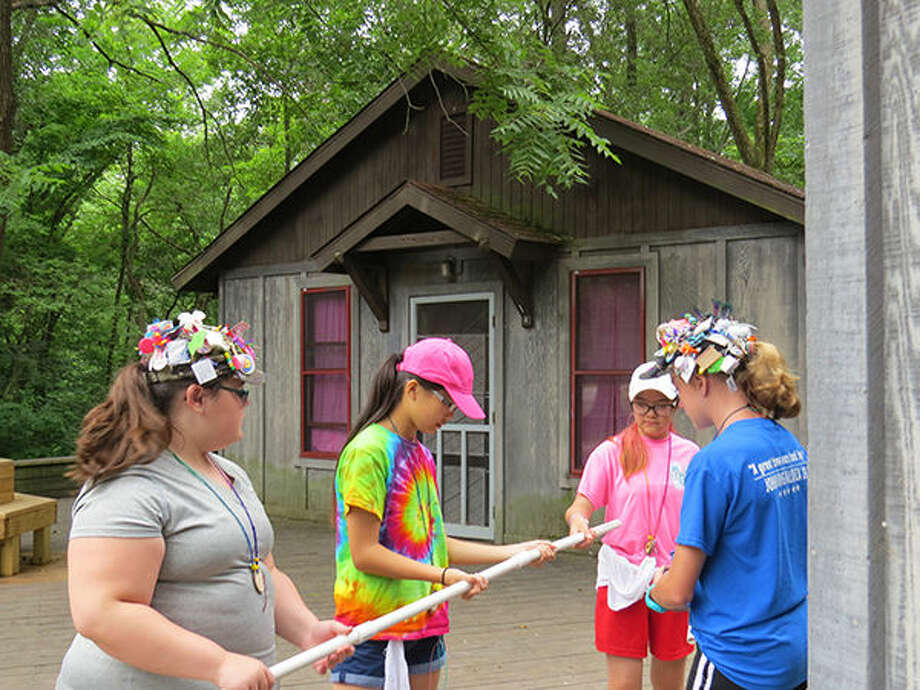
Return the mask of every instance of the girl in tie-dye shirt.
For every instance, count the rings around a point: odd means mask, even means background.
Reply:
[[[378,617],[457,582],[466,581],[472,585],[464,597],[472,597],[488,586],[485,578],[450,565],[498,562],[526,549],[538,547],[542,554],[536,565],[554,556],[550,542],[538,541],[499,546],[461,540],[446,536],[438,494],[435,462],[428,448],[418,441],[418,433],[434,433],[453,416],[455,409],[473,420],[486,416],[472,395],[473,369],[467,352],[448,339],[427,338],[388,358],[374,377],[371,394],[339,458],[335,478],[336,518],[336,577],[334,593],[337,620],[353,626]],[[383,688],[387,675],[423,683],[420,687],[436,687],[446,658],[442,635],[449,630],[447,602],[398,624],[356,647],[356,653],[331,671],[335,688]]]

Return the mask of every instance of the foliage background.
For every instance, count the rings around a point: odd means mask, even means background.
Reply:
[[[655,0],[353,0],[238,0],[174,3],[167,0],[0,0],[0,456],[18,458],[70,454],[83,414],[104,396],[115,370],[134,358],[133,346],[149,320],[195,307],[216,315],[215,296],[175,293],[168,279],[269,188],[396,77],[427,56],[476,61],[487,75],[474,104],[478,113],[496,120],[494,134],[508,150],[516,175],[557,192],[584,180],[579,147],[608,151],[586,122],[593,108],[602,107],[705,148],[757,165],[728,125],[726,114],[736,107],[752,142],[765,121],[776,129],[775,163],[758,165],[788,182],[803,185],[801,2],[767,0]],[[730,85],[720,93],[701,38],[689,18],[694,10],[704,16],[712,50]],[[781,18],[779,42],[769,20]],[[772,89],[781,73],[782,98]]]

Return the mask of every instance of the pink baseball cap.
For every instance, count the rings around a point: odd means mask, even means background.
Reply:
[[[455,404],[469,419],[485,419],[485,414],[472,394],[474,372],[470,358],[466,351],[450,339],[433,337],[423,339],[403,350],[403,359],[397,366],[397,370],[413,374],[427,381],[438,384],[446,390]]]

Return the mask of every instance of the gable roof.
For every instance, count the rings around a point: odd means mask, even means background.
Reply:
[[[597,110],[596,114],[602,120],[601,128],[614,146],[620,148],[710,186],[803,226],[805,191],[755,168],[704,149],[603,110]]]
[[[541,233],[509,216],[493,209],[476,199],[459,194],[447,188],[414,180],[408,180],[312,255],[316,270],[323,271],[353,248],[377,251],[409,247],[403,244],[406,236],[373,238],[364,242],[372,233],[407,207],[416,210],[452,229],[426,233],[441,244],[473,244],[487,248],[508,259],[517,258],[523,247],[561,244],[563,240],[548,233]],[[421,238],[413,247],[417,247],[427,238]]]
[[[477,80],[476,69],[436,63],[424,66],[420,64],[393,82],[264,194],[196,256],[173,276],[172,283],[178,290],[199,289],[216,281],[216,265],[224,254],[271,213],[293,195],[340,152],[433,72],[440,71],[464,82],[474,84]],[[763,172],[599,109],[596,114],[599,133],[608,138],[614,147],[627,151],[794,222],[804,226],[804,192]],[[418,191],[432,186],[413,182]],[[429,197],[436,199],[441,193],[428,190]]]

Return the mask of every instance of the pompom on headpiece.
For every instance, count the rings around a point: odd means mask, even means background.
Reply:
[[[258,383],[262,381],[262,373],[257,370],[255,354],[251,343],[243,337],[250,326],[242,321],[231,328],[227,325],[215,326],[204,324],[205,313],[197,311],[179,313],[176,324],[170,320],[159,320],[149,324],[143,337],[138,341],[137,348],[141,362],[147,365],[147,378],[149,383],[193,379],[202,385],[230,373],[247,382]]]
[[[675,371],[685,382],[689,382],[694,374],[726,374],[730,388],[734,386],[733,374],[745,365],[751,353],[752,344],[756,341],[754,334],[755,326],[733,319],[731,304],[713,301],[713,313],[704,314],[699,311],[659,324],[655,336],[661,348],[654,354],[657,364],[646,376],[657,376],[668,371]]]

